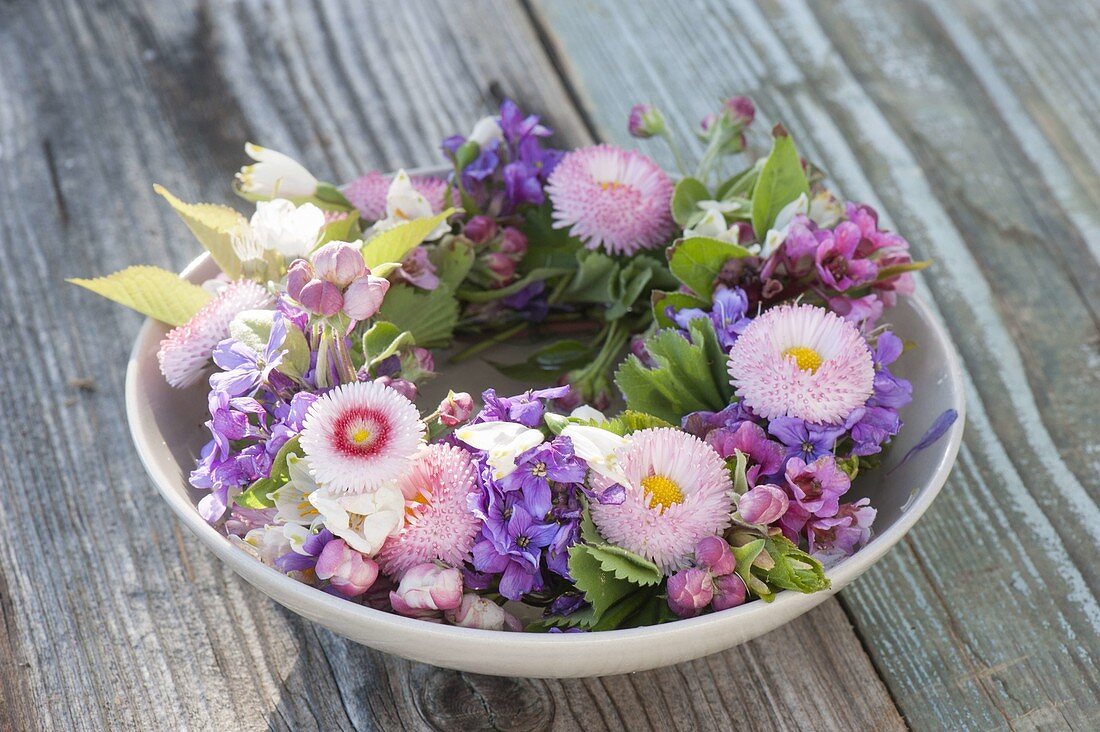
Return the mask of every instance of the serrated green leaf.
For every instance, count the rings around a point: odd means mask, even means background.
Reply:
[[[675,188],[671,204],[672,215],[677,224],[683,228],[689,228],[699,221],[704,212],[698,207],[698,202],[713,198],[704,183],[692,177],[685,177],[678,182]]]
[[[154,191],[163,197],[173,208],[226,275],[232,279],[241,276],[241,263],[232,246],[232,238],[234,233],[249,225],[246,218],[234,209],[222,205],[202,203],[190,204],[182,201],[162,186],[154,184]]]
[[[431,261],[435,265],[439,279],[453,291],[457,291],[470,271],[475,261],[475,250],[467,240],[460,237],[448,237],[439,246],[432,249],[429,254]]]
[[[697,318],[689,322],[689,330],[693,342],[702,346],[704,356],[709,367],[713,383],[717,386],[722,401],[727,404],[731,402],[735,394],[728,372],[728,354],[724,352],[719,344],[714,324],[710,318]]]
[[[518,268],[520,273],[525,275],[537,269],[548,268],[574,270],[577,266],[575,256],[578,250],[583,249],[583,243],[578,239],[570,235],[568,228],[553,228],[552,204],[548,200],[538,207],[528,207],[524,214],[526,222],[523,228],[528,238],[528,249]]]
[[[171,326],[182,326],[212,298],[206,290],[183,279],[176,274],[155,266],[132,266],[107,276],[91,279],[71,278],[66,281],[84,288]]]
[[[576,544],[569,549],[569,571],[575,582],[577,589],[584,593],[586,599],[592,606],[594,616],[598,619],[619,600],[639,588],[634,583],[616,578],[613,573],[604,571],[599,560],[591,553],[586,545]]]
[[[684,415],[694,411],[719,411],[728,403],[723,399],[721,386],[715,382],[703,345],[690,342],[675,330],[667,329],[658,331],[646,340],[645,347],[650,356],[657,364],[655,368],[647,368],[635,355],[628,356],[620,365],[615,374],[615,381],[626,400],[628,408],[653,415],[677,425]]]
[[[527,632],[546,632],[552,628],[570,628],[574,627],[589,628],[595,623],[595,616],[590,606],[564,616],[560,615],[545,616],[528,624],[524,629]]]
[[[565,290],[562,299],[568,302],[605,303],[611,299],[610,293],[613,282],[619,274],[620,266],[615,260],[603,253],[584,249],[576,253],[577,266],[569,285]]]
[[[819,561],[800,549],[784,536],[779,534],[765,538],[765,549],[775,564],[766,570],[756,568],[752,570],[762,577],[769,585],[783,589],[793,590],[807,594],[830,588],[831,582],[825,574],[823,565]]]
[[[378,317],[391,323],[401,330],[410,332],[416,343],[426,349],[445,345],[451,341],[458,318],[458,303],[450,289],[442,284],[434,290],[422,292],[403,284],[395,284],[388,291],[379,312]]]
[[[604,571],[612,573],[618,579],[627,581],[641,586],[657,584],[661,581],[663,574],[657,565],[643,557],[618,546],[607,544],[590,544],[587,549],[599,563]]]
[[[420,245],[437,226],[457,210],[450,208],[433,217],[416,219],[380,233],[365,243],[362,252],[366,266],[370,268],[389,262],[401,262],[412,249]]]
[[[674,276],[705,302],[709,302],[713,294],[716,279],[727,261],[750,256],[750,252],[740,245],[706,237],[692,237],[676,241],[667,251],[669,269]]]
[[[778,125],[773,131],[773,147],[761,170],[753,190],[752,203],[752,224],[757,240],[763,242],[768,230],[772,227],[780,210],[803,194],[809,195],[809,184],[802,166],[800,157],[792,139],[785,129]]]

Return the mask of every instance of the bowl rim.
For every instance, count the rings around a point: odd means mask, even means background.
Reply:
[[[160,441],[160,433],[138,407],[142,401],[138,377],[139,359],[160,323],[148,317],[142,325],[130,353],[125,382],[125,403],[130,434],[140,459],[158,491],[176,515],[199,540],[234,571],[277,602],[287,605],[281,598],[293,598],[296,607],[311,607],[317,615],[344,623],[357,623],[383,633],[389,629],[400,634],[412,631],[424,637],[481,643],[505,642],[517,652],[555,647],[613,645],[637,639],[669,639],[708,627],[727,626],[791,609],[795,617],[831,597],[881,558],[913,527],[943,488],[960,448],[965,421],[965,383],[959,357],[941,320],[921,298],[914,295],[907,298],[924,322],[929,324],[932,335],[945,345],[948,378],[944,387],[952,390],[952,405],[959,417],[949,430],[947,448],[926,481],[912,497],[895,522],[883,532],[875,534],[865,546],[827,571],[832,587],[809,595],[782,589],[772,602],[755,601],[717,612],[661,624],[588,633],[551,634],[488,630],[433,623],[382,611],[342,599],[294,579],[265,564],[238,547],[201,517],[193,503],[174,489],[178,479],[153,460],[151,447]],[[205,252],[187,265],[180,275],[187,279],[210,259]]]

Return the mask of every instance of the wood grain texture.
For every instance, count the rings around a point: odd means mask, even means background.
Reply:
[[[679,3],[537,2],[538,16],[570,66],[598,130],[626,144],[625,115],[633,101],[654,100],[682,130],[695,124],[715,100],[736,93],[750,93],[762,107],[762,130],[781,118],[808,157],[822,163],[848,197],[873,203],[911,241],[918,255],[937,260],[923,277],[922,294],[934,300],[965,362],[969,377],[968,426],[959,464],[938,502],[900,546],[841,597],[908,723],[918,728],[1095,728],[1100,718],[1100,606],[1097,602],[1098,444],[1097,215],[1096,92],[1100,82],[1092,57],[1097,33],[1095,5],[928,1],[922,3],[699,2]]]
[[[836,600],[755,643],[690,664],[632,676],[565,682],[477,677],[409,663],[356,646],[283,610],[235,577],[181,529],[149,484],[126,435],[122,369],[140,321],[137,316],[61,282],[62,277],[106,273],[135,262],[180,268],[198,249],[150,185],[159,181],[187,200],[232,201],[227,181],[242,161],[241,143],[249,138],[296,156],[322,177],[340,180],[364,170],[436,162],[436,141],[488,112],[501,91],[546,115],[564,145],[591,139],[522,5],[501,0],[452,5],[444,2],[168,2],[56,0],[0,4],[0,313],[6,334],[5,420],[0,421],[0,676],[0,728],[62,729],[579,729],[804,728],[809,725],[841,729],[902,728],[901,718]]]

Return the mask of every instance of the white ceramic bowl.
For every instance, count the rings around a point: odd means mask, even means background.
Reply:
[[[485,631],[435,624],[374,610],[338,598],[298,582],[265,565],[232,544],[199,516],[195,506],[201,494],[188,486],[187,477],[207,437],[202,424],[206,417],[205,384],[184,390],[170,388],[158,371],[155,354],[167,327],[149,319],[140,330],[127,368],[126,395],[128,419],[137,451],[158,490],[184,524],[212,551],[248,582],[289,609],[361,644],[407,658],[449,668],[486,674],[534,677],[580,677],[639,671],[681,662],[718,652],[764,634],[813,608],[860,575],[900,540],[930,505],[946,480],[959,449],[964,423],[963,381],[957,356],[942,326],[919,299],[905,299],[888,314],[895,331],[920,347],[903,355],[894,371],[912,382],[915,401],[901,413],[906,423],[883,468],[857,479],[849,496],[869,496],[878,510],[874,538],[862,549],[830,570],[831,591],[805,595],[785,590],[770,604],[758,600],[726,611],[652,627],[601,632],[550,635]],[[492,384],[503,390],[513,385],[483,365],[446,374],[434,388],[444,393],[448,385],[475,393]],[[960,415],[946,436],[891,474],[887,473],[941,413],[953,407]],[[216,266],[204,254],[187,268],[183,275],[198,283],[217,274]]]

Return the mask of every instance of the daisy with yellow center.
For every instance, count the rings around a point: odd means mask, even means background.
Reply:
[[[706,443],[694,436],[673,428],[657,428],[636,432],[628,436],[616,455],[625,497],[620,504],[590,503],[592,519],[606,540],[652,560],[667,574],[688,566],[696,543],[701,539],[724,530],[729,524],[732,505],[732,485],[723,459]],[[616,481],[597,472],[592,479],[598,492],[604,490]]]
[[[766,419],[787,416],[818,424],[840,424],[855,410],[864,405],[872,393],[874,372],[870,350],[856,327],[824,308],[807,305],[785,305],[766,312],[755,320],[742,332],[730,351],[728,365],[732,385],[745,405]]]

